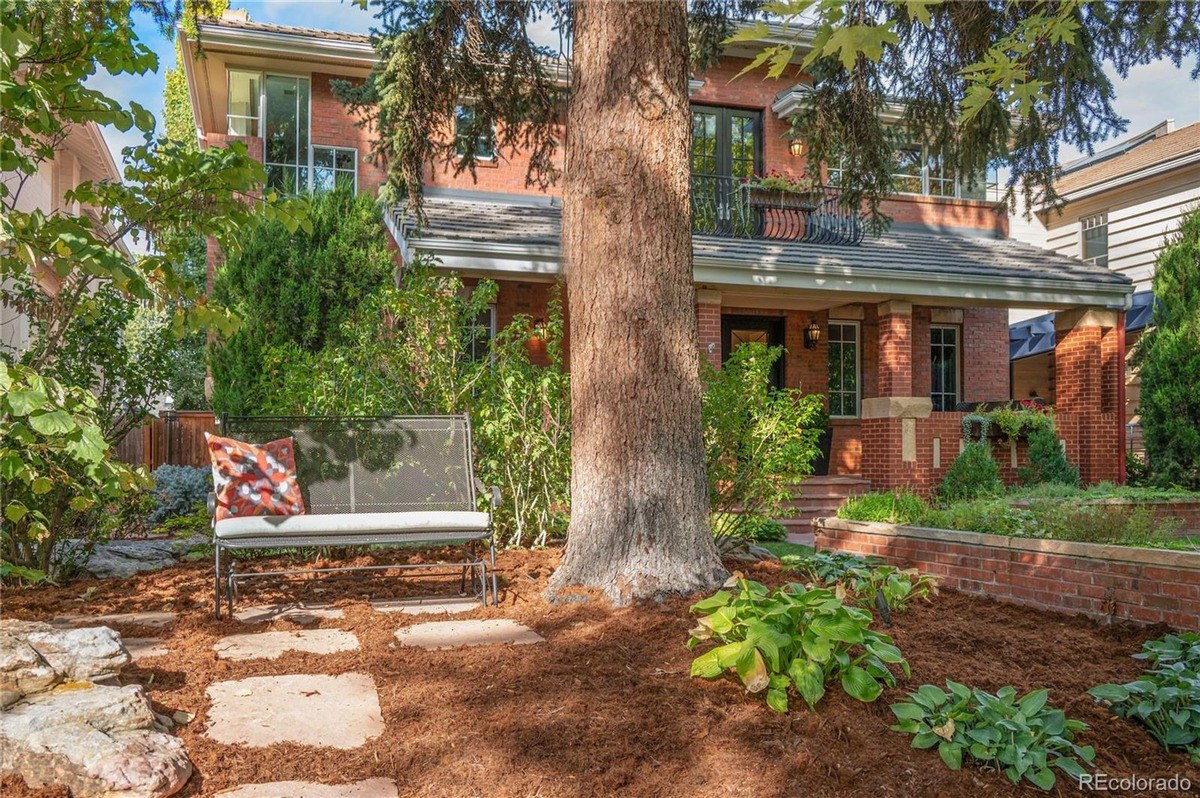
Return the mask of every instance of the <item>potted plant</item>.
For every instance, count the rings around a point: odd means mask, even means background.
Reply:
[[[792,208],[807,211],[816,210],[825,199],[824,190],[819,178],[810,176],[803,172],[798,175],[791,172],[772,169],[763,175],[744,178],[742,184],[751,205],[764,207]]]

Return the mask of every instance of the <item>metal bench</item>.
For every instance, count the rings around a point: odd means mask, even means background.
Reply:
[[[496,600],[495,547],[490,513],[477,510],[478,495],[490,493],[491,509],[499,504],[498,488],[487,489],[474,477],[470,423],[466,416],[346,417],[257,417],[221,415],[220,435],[258,444],[292,436],[297,470],[307,514],[295,516],[260,516],[229,518],[213,522],[215,613],[221,617],[222,592],[231,615],[240,579],[343,571],[436,568],[461,568],[460,588],[465,594],[468,575],[479,601],[486,607],[490,587],[492,600]],[[238,573],[231,556],[223,571],[222,552],[232,550],[463,543],[465,557],[460,561]],[[209,495],[210,516],[215,512],[215,495]],[[486,558],[479,548],[486,543]]]

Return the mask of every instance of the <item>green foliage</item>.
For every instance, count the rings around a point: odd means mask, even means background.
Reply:
[[[768,517],[743,515],[735,518],[728,518],[723,514],[717,513],[712,516],[711,523],[714,530],[736,530],[736,536],[745,540],[760,542],[781,541],[785,539],[787,535],[786,527],[778,521]]]
[[[1156,262],[1153,289],[1155,300],[1152,325],[1143,332],[1136,346],[1134,361],[1141,379],[1139,410],[1149,466],[1155,484],[1163,486],[1175,485],[1200,491],[1200,375],[1200,215],[1199,206],[1184,216],[1178,235],[1163,248]]]
[[[97,421],[95,400],[88,392],[41,376],[24,366],[0,363],[0,479],[5,484],[0,506],[4,519],[0,529],[0,564],[16,575],[26,578],[55,577],[60,563],[55,561],[55,550],[66,512],[83,512],[147,484],[145,476],[110,458],[110,451]]]
[[[1088,728],[1083,722],[1067,718],[1064,712],[1047,704],[1048,690],[1040,689],[1019,697],[1013,687],[1002,687],[995,695],[948,680],[946,691],[927,683],[908,695],[908,701],[890,706],[898,721],[891,729],[913,735],[912,747],[919,749],[937,748],[940,758],[952,770],[960,769],[965,757],[1000,771],[1015,785],[1024,779],[1043,790],[1052,790],[1056,781],[1056,770],[1076,780],[1086,772],[1084,763],[1091,764],[1096,754],[1092,746],[1079,746],[1074,742],[1075,734]]]
[[[213,490],[211,469],[204,467],[162,465],[152,473],[154,506],[148,517],[149,524],[160,524],[169,518],[191,513],[199,506],[203,507],[209,493]]]
[[[835,589],[835,595],[865,609],[878,608],[878,600],[881,595],[889,610],[902,611],[913,599],[922,598],[928,600],[937,593],[937,582],[933,576],[920,573],[916,568],[903,570],[883,563],[875,558],[865,558],[846,552],[817,551],[809,554],[782,557],[783,569],[799,573],[801,579]]]
[[[932,508],[914,523],[919,526],[1004,535],[1034,537],[1035,523],[1031,512],[1027,509],[1016,507],[1004,499],[990,498],[971,501],[958,501],[936,508]]]
[[[1172,541],[1177,524],[1170,519],[1158,519],[1151,507],[1120,501],[1103,501],[1048,499],[1037,499],[1017,504],[1002,498],[955,502],[929,511],[915,522],[920,526],[1012,536],[1094,543],[1162,547]]]
[[[1071,486],[1076,486],[1081,482],[1078,468],[1070,464],[1052,423],[1049,427],[1042,426],[1029,430],[1028,437],[1027,463],[1017,469],[1018,478],[1023,485],[1031,485],[1050,483]]]
[[[1200,762],[1200,633],[1186,632],[1179,635],[1173,634],[1145,643],[1135,658],[1149,661],[1152,665],[1141,678],[1123,685],[1113,684],[1100,685],[1088,691],[1091,696],[1107,705],[1120,717],[1135,719],[1145,725],[1156,741],[1165,748],[1178,747],[1188,753],[1194,762]]]
[[[817,442],[824,427],[825,413],[821,396],[803,395],[795,389],[772,389],[768,380],[773,364],[784,353],[781,347],[770,348],[758,343],[740,345],[718,371],[705,360],[702,365],[704,387],[702,413],[710,503],[716,535],[747,536],[742,527],[757,523],[755,519],[779,517],[784,504],[792,498],[797,485],[812,472],[812,463],[819,453]]]
[[[906,525],[913,523],[927,512],[929,508],[926,502],[917,494],[904,490],[871,492],[850,497],[837,511],[838,518],[870,522],[879,522]]]
[[[694,658],[690,675],[713,680],[732,670],[750,693],[765,692],[768,706],[777,712],[787,712],[790,691],[797,693],[811,710],[824,696],[826,683],[837,678],[847,694],[860,701],[873,702],[882,692],[883,684],[894,686],[897,681],[887,665],[899,665],[907,676],[910,669],[890,637],[870,630],[871,613],[843,604],[830,589],[788,584],[772,592],[766,585],[734,576],[722,590],[692,606],[691,611],[700,615],[687,644],[691,648],[710,640],[721,644]]]
[[[1143,452],[1127,451],[1125,461],[1126,467],[1125,480],[1126,484],[1133,487],[1143,487],[1150,484],[1151,477],[1145,456]]]
[[[206,510],[201,510],[182,515],[177,515],[169,517],[155,528],[155,532],[159,534],[182,538],[210,535],[211,531],[211,521]],[[211,556],[211,549],[205,552],[205,556]]]
[[[280,403],[278,385],[280,375],[263,366],[271,352],[286,352],[288,358],[319,352],[334,341],[351,347],[360,342],[341,337],[342,327],[355,313],[385,312],[369,301],[392,281],[396,269],[378,207],[368,196],[353,196],[343,190],[320,194],[312,203],[311,230],[291,231],[283,223],[271,222],[259,226],[241,241],[241,250],[230,255],[216,273],[213,296],[237,313],[243,322],[236,333],[214,345],[210,353],[214,384],[212,402],[216,412],[252,413]]]
[[[969,442],[955,459],[944,476],[936,491],[937,498],[942,502],[950,502],[975,499],[981,497],[997,495],[1003,492],[1003,485],[1000,479],[999,468],[992,456],[990,446],[983,442]]]

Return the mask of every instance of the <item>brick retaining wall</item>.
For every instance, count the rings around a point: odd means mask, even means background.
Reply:
[[[1119,619],[1145,623],[1165,623],[1178,628],[1200,629],[1200,553],[1033,539],[832,519],[820,519],[816,525],[816,547],[848,551],[863,555],[875,555],[895,563],[915,567],[938,577],[942,585],[970,594],[985,595],[1003,601],[1108,620]]]

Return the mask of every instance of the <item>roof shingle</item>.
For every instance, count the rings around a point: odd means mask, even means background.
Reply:
[[[1117,177],[1121,177],[1158,164],[1167,162],[1191,153],[1200,152],[1200,121],[1151,139],[1113,156],[1073,169],[1068,168],[1057,182],[1055,188],[1060,194],[1065,195]]]

